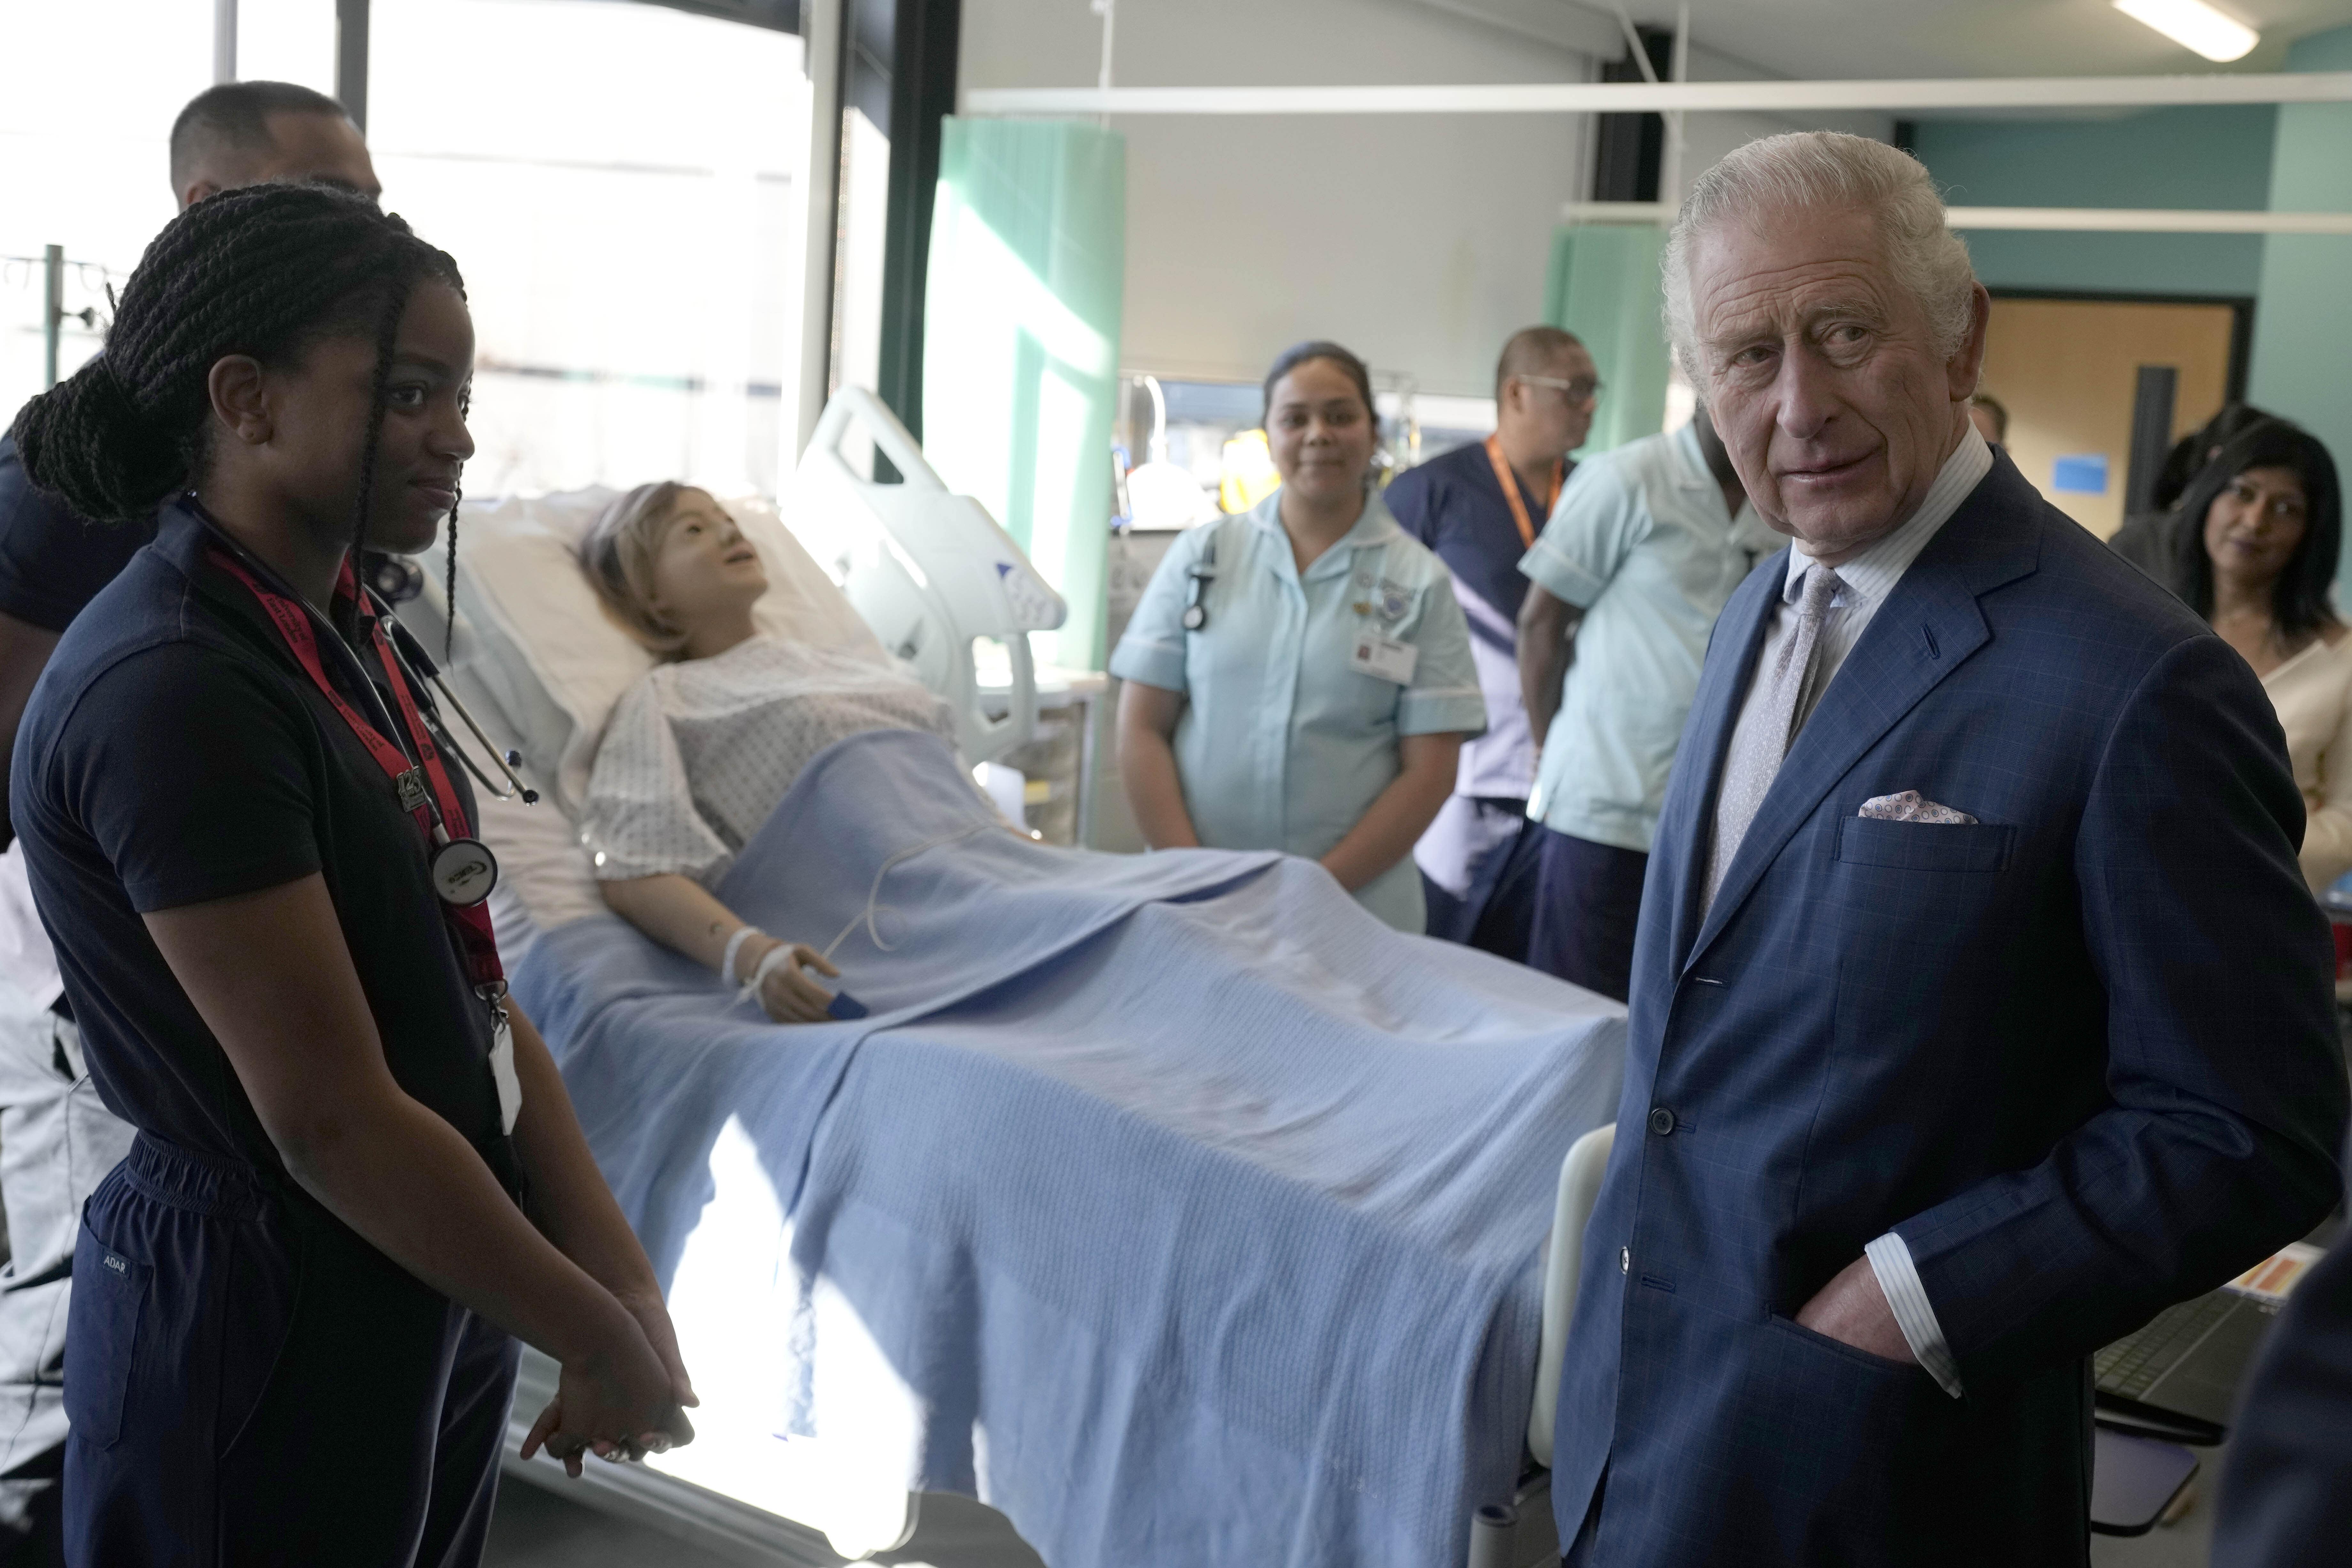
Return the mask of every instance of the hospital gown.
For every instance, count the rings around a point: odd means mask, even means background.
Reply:
[[[583,838],[600,879],[615,880],[677,872],[710,886],[720,879],[811,761],[833,744],[854,734],[878,730],[926,731],[953,741],[950,710],[925,688],[890,669],[837,652],[768,637],[755,637],[716,657],[662,665],[650,672],[617,703],[599,744],[582,815]]]

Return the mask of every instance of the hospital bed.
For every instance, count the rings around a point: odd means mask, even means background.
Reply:
[[[910,1392],[854,1308],[804,1279],[797,1333],[821,1349],[803,1356],[777,1318],[777,1289],[795,1247],[790,1178],[766,1167],[746,1110],[686,1152],[688,1170],[660,1178],[700,1193],[699,1220],[679,1243],[654,1247],[705,1403],[699,1442],[646,1466],[590,1467],[590,1499],[703,1542],[793,1563],[867,1555],[902,1545],[920,1522],[920,1494],[908,1486]],[[1024,741],[1035,698],[1024,633],[1059,624],[1063,605],[981,507],[945,489],[903,428],[869,395],[851,388],[825,412],[784,515],[757,503],[730,503],[768,566],[772,589],[755,612],[764,628],[877,659],[898,658],[951,705],[961,763],[1001,756]],[[652,950],[605,915],[569,821],[583,795],[604,713],[652,663],[607,617],[572,563],[572,548],[608,492],[468,504],[458,531],[457,627],[450,633],[439,592],[445,561],[426,562],[427,594],[404,610],[433,648],[448,639],[451,683],[552,798],[538,808],[486,799],[483,827],[505,871],[494,912],[523,992],[541,942],[606,977]],[[1558,1165],[1548,1242],[1532,1224],[1523,1237],[1531,1277],[1542,1247],[1540,1332],[1517,1378],[1533,1380],[1526,1432],[1505,1434],[1519,1459],[1453,1528],[1474,1568],[1538,1563],[1555,1551],[1544,1487],[1559,1369],[1583,1226],[1609,1146],[1605,1125],[1578,1140]],[[1622,1040],[1613,1006],[1459,949],[1434,949],[1433,965],[1496,964],[1479,981],[1565,1005]],[[835,1430],[780,1442],[773,1403],[796,1382],[858,1391],[831,1399]],[[570,1016],[560,1002],[535,1008],[598,1141],[583,1067],[566,1052],[604,1021]],[[851,470],[840,447],[860,426],[906,478],[904,485],[875,485]],[[1005,643],[1013,691],[992,703],[982,694],[971,644],[986,637]],[[553,1366],[528,1352],[513,1430],[518,1438],[553,1384]],[[1614,1082],[1593,1081],[1579,1105],[1586,1127],[1614,1110]],[[1443,1450],[1462,1434],[1398,1432],[1396,1441]],[[543,1484],[562,1483],[555,1466],[514,1464],[515,1474]],[[623,1198],[651,1204],[640,1181]],[[809,1056],[833,1047],[804,1033]],[[840,1411],[864,1412],[841,1430]]]

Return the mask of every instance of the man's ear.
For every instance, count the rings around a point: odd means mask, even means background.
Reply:
[[[1965,404],[1977,391],[1985,353],[1990,302],[1989,292],[1980,283],[1972,285],[1970,325],[1958,349],[1948,363],[1948,383],[1953,401]]]
[[[184,211],[196,203],[220,191],[223,187],[211,179],[200,176],[190,181],[180,192],[180,206]]]
[[[206,388],[214,418],[234,439],[249,446],[264,445],[274,437],[274,410],[265,371],[257,360],[249,355],[232,354],[216,361],[207,374]]]

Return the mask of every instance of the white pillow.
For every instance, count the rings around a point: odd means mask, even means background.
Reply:
[[[453,685],[499,745],[521,752],[524,777],[545,797],[538,807],[484,801],[482,832],[531,919],[548,928],[604,909],[574,826],[606,721],[620,698],[657,661],[606,609],[578,563],[577,544],[618,491],[597,489],[464,507],[457,523],[458,618],[447,674]],[[772,586],[753,609],[761,630],[887,665],[891,659],[844,595],[783,525],[771,503],[758,499],[723,502],[759,552]],[[420,563],[429,578],[426,595],[403,611],[436,658],[444,647],[446,554],[438,549]]]

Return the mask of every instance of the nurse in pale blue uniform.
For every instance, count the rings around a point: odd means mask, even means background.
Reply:
[[[1402,530],[1369,483],[1378,431],[1362,363],[1337,344],[1307,343],[1286,353],[1266,381],[1267,435],[1283,487],[1254,510],[1181,534],[1155,574],[1109,666],[1125,682],[1118,721],[1120,770],[1139,826],[1152,847],[1275,848],[1318,859],[1371,911],[1399,929],[1420,933],[1425,921],[1421,882],[1410,851],[1453,789],[1461,741],[1486,723],[1464,616],[1440,559]]]

